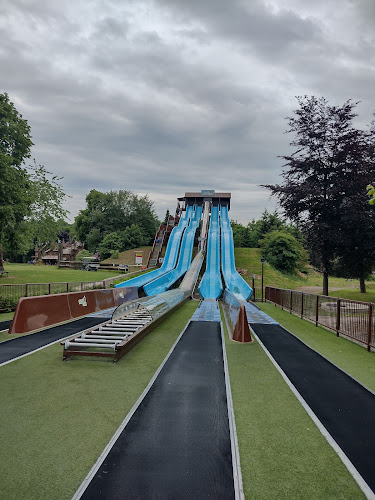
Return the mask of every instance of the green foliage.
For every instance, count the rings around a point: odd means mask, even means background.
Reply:
[[[84,257],[90,257],[93,255],[88,250],[84,249],[77,254],[76,261],[78,261],[82,262]]]
[[[31,203],[30,182],[26,169],[21,166],[26,158],[30,158],[30,150],[33,144],[31,140],[30,132],[30,128],[28,124],[17,111],[13,103],[9,101],[8,94],[0,94],[0,262],[3,258],[2,249],[2,242],[5,229],[15,230],[16,226],[28,212]]]
[[[260,242],[262,252],[267,261],[278,270],[290,274],[295,272],[297,265],[301,263],[303,256],[303,249],[299,242],[291,235],[282,231],[272,231],[265,236]]]
[[[99,253],[101,260],[106,259],[111,256],[113,251],[118,251],[122,250],[123,242],[121,237],[117,232],[113,232],[106,235],[100,244],[98,248]]]
[[[165,224],[163,225],[167,225],[170,214],[170,213],[169,209],[167,209],[163,223]]]
[[[369,203],[370,205],[374,205],[375,203],[375,187],[373,185],[369,184],[367,187],[367,194],[370,198]]]
[[[153,202],[146,196],[139,196],[129,191],[122,190],[103,193],[92,189],[86,198],[87,208],[81,211],[75,220],[75,227],[77,235],[80,241],[86,242],[89,250],[94,252],[99,247],[115,250],[103,242],[106,236],[112,233],[115,233],[120,236],[124,243],[118,250],[122,250],[142,244],[146,244],[153,239],[158,225],[158,221],[153,208]],[[129,230],[134,224],[139,230],[133,229],[129,234]]]
[[[276,230],[279,230],[290,234],[303,244],[304,239],[301,233],[295,225],[287,222],[284,218],[280,216],[278,212],[271,213],[265,210],[259,220],[252,220],[246,227],[236,221],[231,220],[231,225],[233,233],[234,242],[234,246],[237,247],[256,248],[260,246],[260,240],[264,238],[266,234]]]

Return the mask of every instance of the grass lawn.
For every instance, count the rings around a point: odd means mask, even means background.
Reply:
[[[243,345],[231,342],[226,333],[226,346],[239,445],[245,497],[249,499],[358,499],[364,496],[352,477],[334,451],[322,435],[257,342]]]
[[[57,268],[57,266],[18,264],[10,264],[6,263],[5,268],[9,273],[8,277],[2,277],[0,280],[0,284],[46,283],[53,282],[87,282],[104,280],[104,279],[116,276],[118,271],[99,270],[95,272],[84,271],[71,269]]]
[[[375,392],[375,353],[371,352],[367,352],[366,348],[354,343],[342,337],[337,337],[335,333],[321,327],[317,327],[313,324],[277,307],[268,303],[256,303],[261,309],[276,320],[286,329],[295,335],[312,348],[323,355],[337,366],[352,376],[368,388]]]
[[[59,343],[0,368],[1,372],[0,439],[0,497],[9,500],[24,498],[30,500],[70,499],[112,436],[144,389],[198,305],[198,301],[188,301],[116,364],[106,360],[75,359],[62,363],[62,348]]]
[[[330,296],[339,297],[345,299],[367,302],[371,302],[375,303],[375,290],[370,286],[374,284],[372,283],[366,287],[366,293],[360,293],[359,289],[350,289],[336,290],[329,293]]]

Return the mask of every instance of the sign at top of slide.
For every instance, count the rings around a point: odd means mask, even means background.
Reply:
[[[215,194],[215,190],[201,190],[201,196],[214,196]]]

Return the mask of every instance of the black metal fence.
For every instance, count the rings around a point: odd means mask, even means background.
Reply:
[[[110,286],[108,280],[102,280],[104,281],[84,282],[70,282],[50,283],[8,284],[0,285],[0,311],[15,309],[15,308],[20,297],[27,297],[72,292],[96,289],[102,289]]]
[[[375,304],[308,293],[266,286],[265,291],[265,299],[280,306],[285,309],[303,318],[336,332],[337,336],[342,335],[366,346],[369,352],[371,348],[375,348],[375,319],[373,313]]]

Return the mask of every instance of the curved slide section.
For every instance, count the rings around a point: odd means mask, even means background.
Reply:
[[[224,280],[226,288],[235,295],[238,300],[248,300],[252,293],[252,289],[239,274],[236,270],[235,265],[233,234],[228,215],[228,206],[220,206],[221,232],[221,263]]]
[[[168,243],[163,263],[161,267],[150,272],[115,285],[115,288],[122,287],[136,286],[139,288],[163,275],[174,268],[176,265],[181,238],[185,229],[188,224],[193,213],[193,206],[188,205],[186,210],[178,225],[172,231]]]
[[[218,299],[223,290],[220,269],[220,237],[219,214],[219,206],[211,206],[211,219],[208,237],[207,257],[206,266],[206,270],[198,289],[200,294],[203,299]]]
[[[163,292],[171,287],[188,269],[191,263],[192,254],[195,235],[202,213],[202,206],[196,206],[194,214],[189,225],[186,229],[182,239],[180,253],[177,267],[144,286],[144,290],[147,295],[154,295]]]

